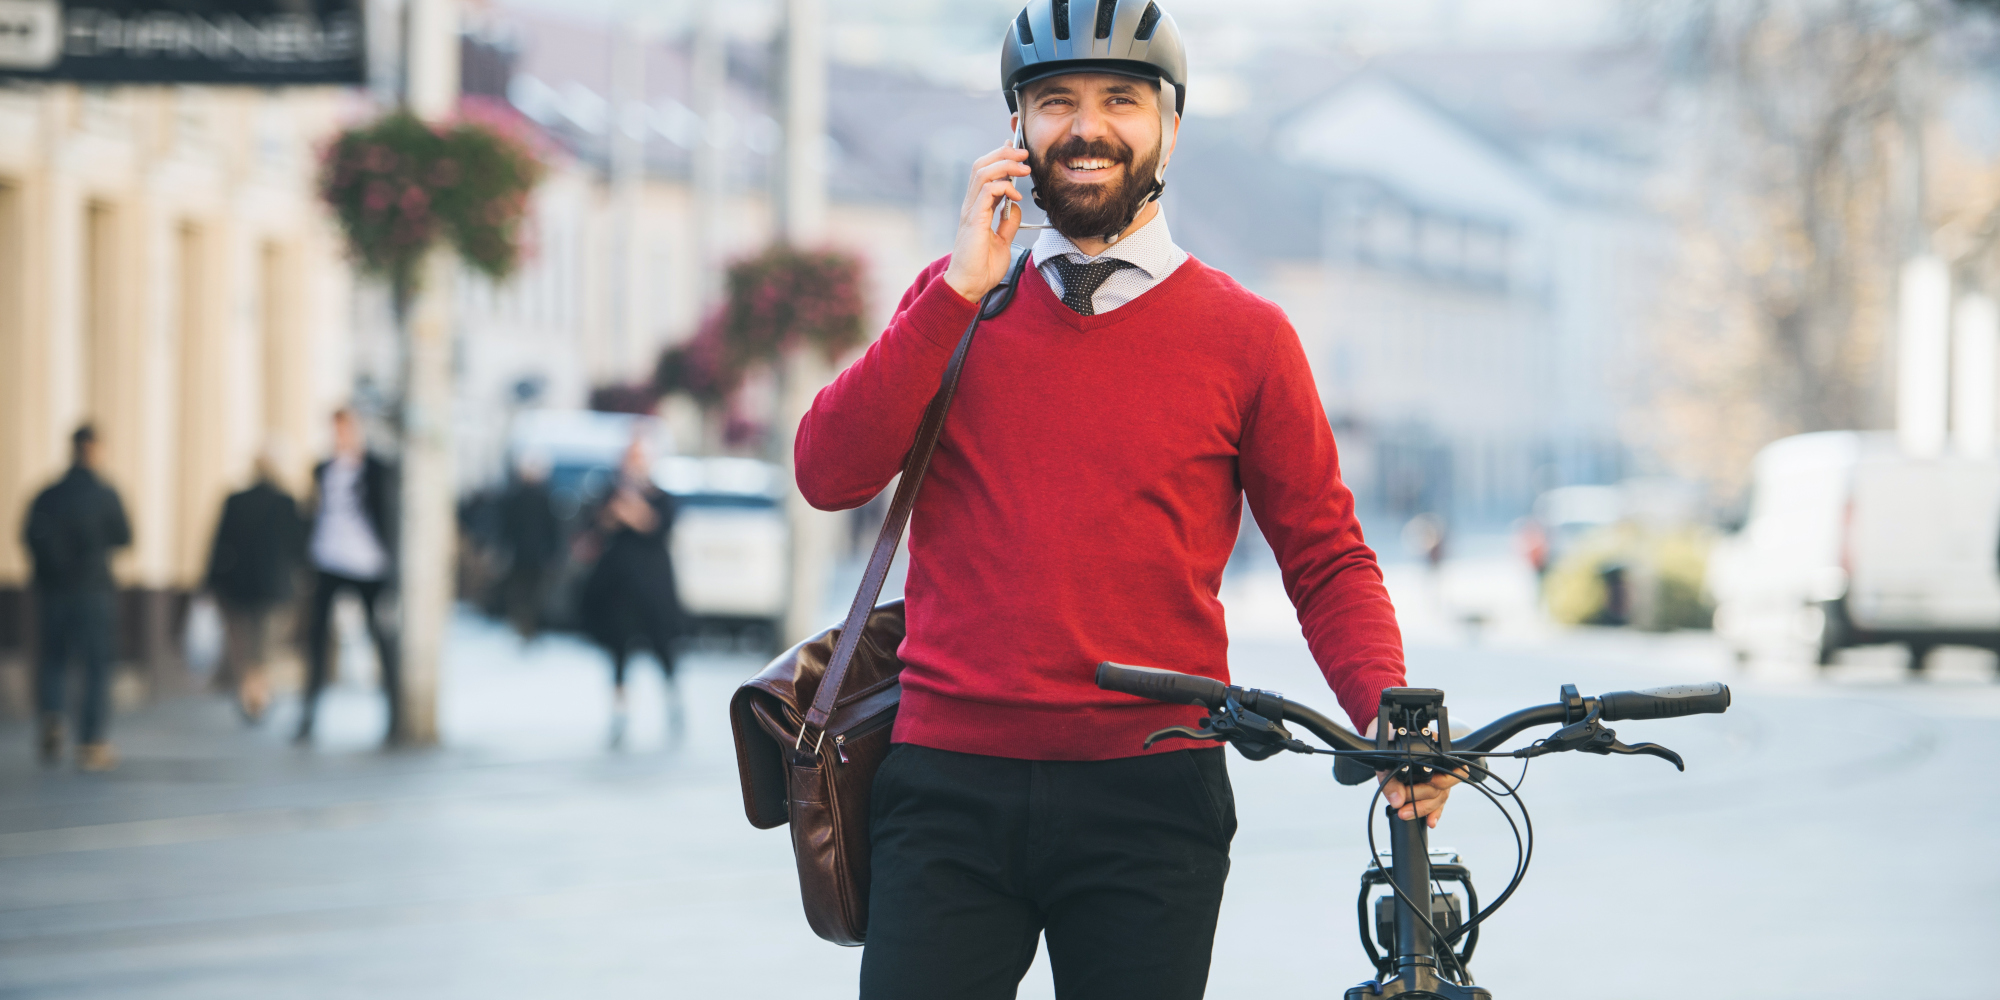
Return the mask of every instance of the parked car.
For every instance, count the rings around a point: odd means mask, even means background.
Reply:
[[[1860,432],[1822,432],[1786,438],[1765,447],[1755,459],[1747,520],[1739,531],[1718,543],[1711,559],[1707,585],[1716,603],[1715,629],[1744,656],[1760,649],[1805,647],[1825,666],[1844,648],[1874,644],[1905,644],[1912,670],[1922,670],[1932,649],[1949,644],[2000,649],[2000,463],[1991,458],[1917,458],[1901,454],[1893,434]]]
[[[1711,615],[1702,588],[1712,533],[1701,510],[1699,489],[1691,482],[1661,477],[1626,478],[1614,486],[1568,486],[1541,494],[1523,527],[1524,547],[1532,562],[1539,550],[1543,603],[1551,619],[1559,623],[1622,626],[1651,630],[1710,627]]]
[[[750,634],[752,645],[773,646],[782,634],[782,622],[789,595],[789,531],[779,500],[780,468],[770,463],[742,458],[668,457],[655,464],[654,481],[677,499],[678,509],[670,540],[682,605],[700,626]]]

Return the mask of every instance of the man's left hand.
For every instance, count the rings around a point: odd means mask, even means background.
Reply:
[[[1437,773],[1428,781],[1416,784],[1413,796],[1411,787],[1401,781],[1388,780],[1391,771],[1376,771],[1377,781],[1383,785],[1382,794],[1397,811],[1397,816],[1402,819],[1426,818],[1428,828],[1435,828],[1448,797],[1450,788],[1469,775],[1466,769],[1461,769],[1454,774]],[[1363,736],[1370,739],[1374,737],[1379,720],[1372,720],[1363,731]]]
[[[1434,774],[1428,781],[1417,783],[1414,788],[1398,780],[1389,780],[1390,771],[1377,771],[1377,780],[1383,784],[1382,793],[1401,819],[1426,818],[1429,829],[1436,827],[1452,786],[1456,785],[1465,773],[1462,769],[1457,776],[1443,773]]]

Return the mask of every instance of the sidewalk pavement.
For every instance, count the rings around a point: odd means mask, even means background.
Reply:
[[[36,769],[26,726],[1,726],[0,813],[0,998],[243,998],[852,997],[859,952],[815,940],[800,915],[786,831],[753,831],[743,819],[723,705],[757,658],[696,652],[682,663],[689,729],[679,744],[666,741],[659,672],[638,667],[628,749],[607,750],[608,671],[590,648],[558,637],[524,653],[504,629],[467,616],[456,623],[446,678],[442,749],[379,752],[380,705],[361,685],[333,689],[316,748],[289,746],[290,708],[247,730],[222,701],[191,698],[118,719],[115,731],[128,762],[109,776]],[[2000,864],[1983,846],[2000,816],[2000,798],[1952,763],[1989,760],[2000,747],[2000,686],[1973,669],[1914,683],[1863,663],[1826,678],[1736,676],[1722,649],[1703,635],[1647,636],[1605,631],[1469,636],[1450,628],[1410,641],[1411,680],[1449,690],[1456,719],[1473,722],[1552,697],[1563,680],[1593,692],[1717,676],[1736,685],[1737,707],[1725,716],[1618,725],[1626,740],[1657,739],[1688,757],[1686,775],[1655,759],[1558,757],[1536,762],[1525,791],[1539,840],[1528,882],[1486,930],[1473,970],[1503,998],[1809,997],[1889,989],[1916,970],[1939,995],[1977,996],[1985,975],[1975,962],[1908,963],[1920,948],[1972,957],[2000,928],[1990,895]],[[1351,916],[1356,879],[1366,859],[1363,792],[1334,786],[1321,761],[1289,755],[1257,764],[1231,759],[1241,822],[1209,995],[1337,991],[1365,977]],[[1332,701],[1300,639],[1245,628],[1231,651],[1236,679],[1330,708]],[[1513,841],[1482,799],[1462,793],[1433,843],[1461,848],[1486,898],[1497,895],[1514,860]],[[1945,858],[1947,877],[1914,880],[1912,861]],[[1037,964],[1020,995],[1050,997],[1047,969]],[[1231,618],[1278,619],[1236,597]]]

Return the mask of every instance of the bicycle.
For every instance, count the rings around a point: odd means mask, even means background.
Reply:
[[[1340,783],[1355,786],[1384,772],[1412,786],[1442,772],[1455,774],[1499,808],[1515,833],[1517,857],[1514,874],[1504,891],[1482,910],[1467,868],[1453,854],[1432,855],[1425,819],[1402,820],[1387,808],[1390,836],[1387,866],[1375,844],[1374,803],[1382,794],[1379,784],[1368,808],[1371,863],[1362,875],[1356,913],[1362,945],[1375,967],[1377,977],[1346,990],[1345,1000],[1394,997],[1406,1000],[1492,1000],[1492,992],[1474,983],[1468,967],[1478,940],[1478,928],[1518,889],[1532,858],[1534,829],[1516,789],[1485,766],[1491,758],[1530,759],[1557,752],[1658,756],[1685,770],[1681,756],[1656,743],[1624,744],[1602,723],[1726,712],[1731,700],[1728,687],[1719,683],[1681,685],[1584,697],[1571,684],[1562,685],[1560,702],[1516,711],[1454,740],[1441,689],[1393,688],[1383,690],[1376,738],[1371,742],[1308,707],[1272,692],[1229,685],[1213,679],[1161,669],[1104,662],[1096,670],[1097,687],[1170,703],[1200,705],[1210,710],[1198,728],[1175,725],[1148,735],[1144,748],[1166,738],[1228,743],[1253,762],[1285,751],[1335,756],[1333,773]],[[1549,736],[1508,752],[1493,749],[1525,729],[1552,723],[1562,727]],[[1294,737],[1284,723],[1296,723],[1335,749],[1317,748]],[[1390,890],[1378,898],[1372,935],[1367,903],[1377,886]],[[1464,889],[1465,906],[1442,888],[1449,883]],[[1517,826],[1502,800],[1511,798],[1523,821]]]

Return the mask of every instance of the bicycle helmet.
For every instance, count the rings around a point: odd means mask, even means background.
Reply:
[[[1006,30],[1001,53],[1002,87],[1010,112],[1020,113],[1019,90],[1030,82],[1054,75],[1079,72],[1115,73],[1159,84],[1163,145],[1172,141],[1174,119],[1184,109],[1186,94],[1186,59],[1178,25],[1152,0],[1030,0]],[[1156,189],[1163,188],[1167,156],[1162,155],[1155,179]],[[1025,126],[1017,119],[1015,143],[1026,149]],[[1171,104],[1165,99],[1169,86],[1174,91]]]

